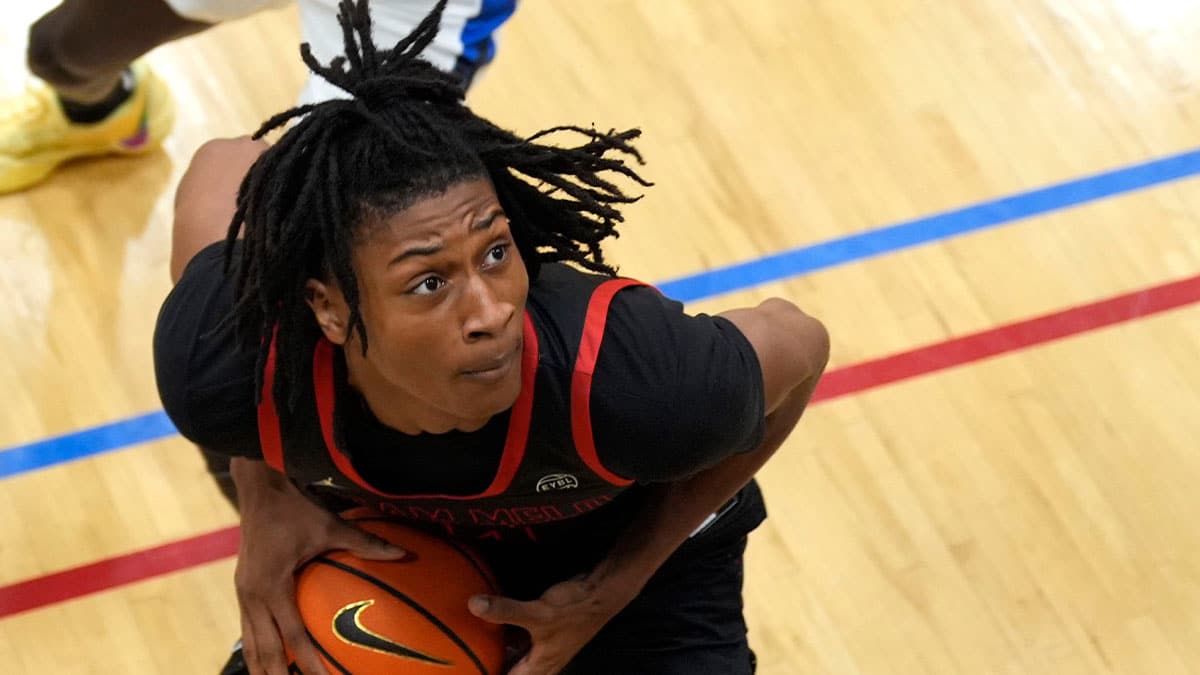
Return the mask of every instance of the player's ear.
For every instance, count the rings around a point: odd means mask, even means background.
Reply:
[[[348,324],[349,308],[342,293],[336,284],[328,283],[315,279],[309,279],[306,284],[306,300],[313,312],[318,324],[326,338],[332,343],[340,346],[345,344],[349,331]]]

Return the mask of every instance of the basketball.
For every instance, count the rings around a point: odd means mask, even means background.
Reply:
[[[466,608],[470,596],[497,592],[490,572],[473,553],[458,545],[410,527],[388,521],[374,513],[360,509],[343,515],[348,521],[405,549],[408,555],[397,561],[368,561],[344,551],[330,551],[308,562],[298,573],[296,593],[300,614],[329,673],[402,673],[406,675],[499,675],[503,664],[504,650],[503,628],[474,617]]]

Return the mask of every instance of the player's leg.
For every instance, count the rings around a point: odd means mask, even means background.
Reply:
[[[51,86],[61,99],[75,107],[101,104],[118,90],[123,74],[136,59],[163,43],[203,30],[211,25],[180,16],[163,0],[64,0],[60,5],[39,19],[30,29],[27,55],[29,70]]]
[[[160,43],[207,28],[208,24],[186,19],[175,13],[163,0],[66,0],[30,27],[27,59],[29,70],[43,81],[34,85],[21,97],[0,102],[0,193],[24,189],[42,180],[58,165],[73,158],[97,154],[141,152],[156,146],[169,130],[174,116],[166,87],[136,59]]]
[[[138,58],[159,45],[208,28],[216,21],[250,13],[275,0],[66,0],[34,23],[30,30],[27,60],[30,71],[41,79],[22,96],[0,102],[0,194],[27,188],[42,180],[60,164],[74,158],[114,153],[139,153],[155,148],[169,131],[173,121],[173,109],[168,89]]]

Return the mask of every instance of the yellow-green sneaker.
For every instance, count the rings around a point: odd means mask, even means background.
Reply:
[[[23,96],[0,102],[0,194],[23,190],[43,180],[60,164],[75,158],[112,154],[135,154],[155,149],[171,129],[174,118],[173,104],[166,84],[141,61],[131,67],[134,79],[134,89],[129,98],[103,120],[88,124],[73,123],[64,115],[56,93],[44,83],[33,83]]]

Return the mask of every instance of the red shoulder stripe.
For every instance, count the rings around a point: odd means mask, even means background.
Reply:
[[[583,333],[572,378],[571,395],[571,418],[573,438],[580,457],[591,470],[603,479],[617,486],[626,486],[634,482],[608,470],[601,464],[596,450],[590,414],[590,398],[592,378],[605,330],[610,304],[616,293],[627,287],[645,285],[640,282],[627,279],[614,279],[603,283],[594,290],[588,306]]]

